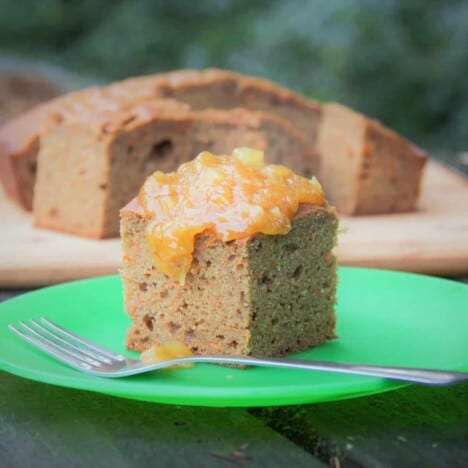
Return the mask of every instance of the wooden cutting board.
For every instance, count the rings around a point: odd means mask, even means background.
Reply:
[[[413,213],[378,216],[342,217],[337,252],[340,264],[401,270],[440,275],[459,275],[468,273],[468,180],[436,163],[431,161],[426,170],[418,211]],[[120,263],[120,243],[118,239],[95,241],[32,227],[31,215],[21,210],[0,191],[0,287],[19,287],[45,285],[80,278],[117,273]]]

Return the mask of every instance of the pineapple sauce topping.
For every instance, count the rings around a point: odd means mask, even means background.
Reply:
[[[192,350],[184,344],[178,341],[169,341],[161,345],[154,345],[142,352],[140,356],[141,361],[147,364],[153,364],[179,358],[189,357],[193,356]],[[170,368],[193,367],[194,363],[184,363],[169,367]]]
[[[265,164],[262,152],[247,148],[234,149],[232,156],[216,156],[208,152],[202,152],[195,159],[180,166],[176,172],[168,173],[156,172],[146,180],[138,195],[147,219],[147,240],[156,266],[160,271],[182,284],[191,266],[196,236],[203,233],[212,235],[224,241],[238,240],[260,233],[270,235],[287,234],[291,228],[291,221],[301,204],[324,205],[324,193],[316,178],[308,179],[297,175],[285,166]]]

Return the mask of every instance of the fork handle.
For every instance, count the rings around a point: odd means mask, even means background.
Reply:
[[[429,385],[446,385],[468,380],[468,373],[451,371],[385,366],[341,363],[322,361],[310,361],[295,359],[238,357],[206,356],[193,356],[195,357],[181,359],[180,361],[193,362],[205,362],[221,364],[237,364],[250,366],[252,365],[257,366],[283,368],[293,368],[306,370],[323,371],[338,373],[371,376],[391,379],[406,382],[417,383]]]

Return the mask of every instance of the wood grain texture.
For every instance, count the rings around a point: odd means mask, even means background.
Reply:
[[[319,460],[272,430],[244,409],[222,409],[168,406],[133,401],[38,383],[0,372],[0,466],[11,468],[35,467],[40,468],[84,467],[103,468],[185,467],[190,468],[247,466],[252,467],[326,467]]]
[[[337,253],[340,264],[400,270],[430,274],[454,276],[468,273],[468,179],[432,161],[426,170],[417,212],[412,213],[387,215],[383,216],[341,217],[341,227],[343,231],[339,238]]]
[[[392,269],[442,275],[459,275],[468,273],[468,182],[460,176],[431,161],[425,175],[418,211],[413,213],[378,216],[342,217],[337,253],[340,264]],[[0,190],[0,286],[7,287],[36,286],[93,276],[117,273],[121,260],[120,243],[118,239],[96,241],[39,229],[33,227],[30,214],[22,211],[5,197],[4,193]]]
[[[330,466],[349,467],[395,467],[402,468],[423,467],[427,468],[456,467],[465,468],[468,464],[468,383],[448,388],[410,387],[397,391],[359,399],[304,406],[258,409],[252,410],[253,414],[265,420],[271,427],[321,459],[330,461]]]

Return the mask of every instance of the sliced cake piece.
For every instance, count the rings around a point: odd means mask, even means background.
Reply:
[[[321,160],[317,165],[317,175],[326,189],[328,198],[339,210],[340,214],[353,215],[406,212],[414,210],[418,198],[424,167],[428,156],[423,151],[381,124],[339,104],[324,104],[317,142],[317,152]]]
[[[292,229],[288,234],[275,236],[257,235],[241,241],[224,242],[209,236],[198,236],[196,244],[193,263],[183,286],[156,270],[146,242],[146,219],[135,200],[122,210],[122,232],[124,259],[122,274],[125,296],[125,307],[133,322],[127,336],[128,349],[143,351],[155,344],[163,344],[172,340],[183,342],[196,353],[215,353],[239,355],[281,355],[321,344],[334,337],[335,319],[334,309],[336,286],[336,261],[332,251],[336,241],[337,218],[333,209],[305,205],[293,221]]]
[[[105,87],[90,87],[83,90],[69,93],[39,105],[9,121],[0,128],[0,178],[8,195],[15,200],[26,210],[32,210],[34,186],[36,180],[38,155],[41,144],[41,137],[54,130],[63,124],[75,121],[96,120],[104,112],[118,112],[154,97],[154,92],[149,96],[150,90],[146,89],[137,90],[132,88],[128,93],[124,89],[110,90]],[[181,108],[187,108],[186,104],[180,103]],[[160,106],[161,100],[156,100]]]
[[[303,350],[335,337],[336,260],[332,252],[336,242],[337,220],[335,210],[326,205],[320,195],[309,199],[317,199],[317,204],[301,204],[288,223],[289,229],[283,230],[277,223],[286,221],[280,213],[280,203],[268,208],[263,202],[270,203],[272,199],[292,202],[294,191],[301,182],[297,180],[286,187],[273,183],[250,193],[251,186],[259,183],[256,177],[246,183],[251,174],[241,169],[243,188],[236,185],[232,191],[219,178],[218,167],[209,159],[208,170],[193,180],[204,180],[198,187],[191,186],[185,194],[169,185],[161,190],[169,197],[163,204],[157,191],[152,200],[152,184],[161,182],[148,179],[143,192],[121,211],[121,232],[124,260],[121,275],[123,281],[125,309],[133,321],[127,336],[128,349],[140,351],[172,341],[182,342],[196,353],[272,356]],[[166,240],[164,236],[155,243],[152,235],[163,232],[173,233]],[[274,232],[279,228],[284,234],[256,234],[257,228]],[[259,203],[246,205],[244,197],[236,198],[241,192]],[[237,226],[250,216],[253,224],[246,222],[246,234]],[[167,224],[154,225],[158,217],[167,217]],[[162,211],[151,213],[155,202]],[[219,195],[223,207],[218,210],[216,206]],[[207,194],[200,195],[199,188],[206,187]],[[142,195],[150,209],[142,207]],[[193,252],[189,239],[194,237]],[[283,171],[274,167],[265,171]],[[303,196],[305,183],[299,190]],[[158,181],[167,179],[159,174]],[[261,224],[267,218],[271,224]],[[187,166],[177,172],[188,171]]]
[[[0,178],[7,195],[18,202],[25,210],[32,210],[33,191],[36,178],[37,166],[37,156],[39,149],[39,137],[50,128],[56,126],[52,117],[48,112],[48,104],[43,104],[11,120],[2,126],[0,130]]]

